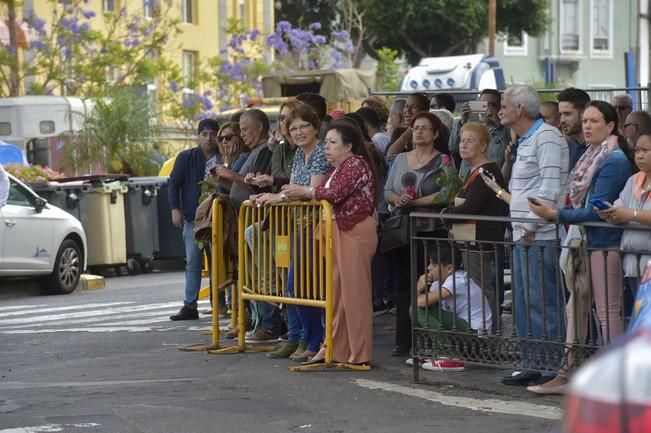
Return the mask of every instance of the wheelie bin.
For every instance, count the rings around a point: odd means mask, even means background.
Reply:
[[[125,184],[128,189],[125,204],[125,214],[127,267],[130,274],[147,273],[152,271],[152,263],[159,250],[158,201],[158,192],[165,178],[155,177],[135,177],[129,179]]]

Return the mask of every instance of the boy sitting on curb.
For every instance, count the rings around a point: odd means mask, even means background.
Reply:
[[[474,331],[478,333],[490,332],[492,321],[491,310],[480,288],[468,275],[465,271],[459,269],[462,262],[459,252],[446,244],[439,244],[428,249],[428,256],[429,262],[426,274],[421,275],[417,284],[417,306],[416,319],[419,326],[425,328],[465,331]],[[422,368],[433,371],[460,371],[464,369],[464,363],[442,358],[433,360],[427,360],[422,364]],[[431,282],[428,289],[428,282]]]

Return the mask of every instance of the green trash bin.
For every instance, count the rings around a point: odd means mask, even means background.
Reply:
[[[113,182],[95,184],[85,193],[85,211],[81,216],[81,221],[86,232],[88,247],[88,266],[97,268],[126,265],[127,261],[126,244],[125,213],[124,198],[128,188],[118,181]]]

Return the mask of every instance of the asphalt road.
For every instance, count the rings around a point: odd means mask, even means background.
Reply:
[[[289,360],[268,360],[263,353],[220,355],[181,352],[178,348],[191,343],[207,343],[209,337],[199,334],[210,325],[207,315],[198,321],[172,322],[166,318],[179,309],[184,275],[177,272],[107,279],[107,289],[77,292],[67,296],[46,296],[31,294],[19,297],[0,297],[0,433],[77,432],[153,433],[236,432],[425,432],[429,433],[482,432],[555,432],[561,412],[557,404],[519,399],[493,393],[431,384],[412,384],[410,369],[400,361],[391,365],[380,360],[370,373],[334,370],[305,373],[288,372]],[[0,292],[20,293],[24,282],[15,281],[0,283]],[[376,351],[387,351],[386,347],[376,347]]]

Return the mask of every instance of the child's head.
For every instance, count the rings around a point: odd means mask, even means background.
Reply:
[[[651,173],[651,129],[640,130],[635,147],[635,163],[638,168],[641,172],[647,173]]]
[[[430,281],[442,281],[446,279],[461,267],[461,258],[458,250],[449,246],[448,244],[438,243],[438,244],[428,246],[428,255],[429,263],[427,268],[428,274],[427,279]]]

